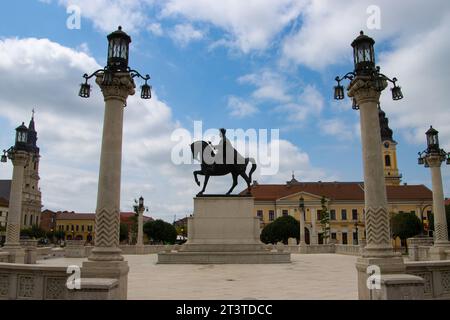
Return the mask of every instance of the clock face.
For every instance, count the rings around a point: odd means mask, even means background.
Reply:
[[[384,143],[385,148],[389,148],[389,143],[387,142]]]

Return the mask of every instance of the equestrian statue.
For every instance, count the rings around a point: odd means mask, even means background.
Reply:
[[[191,150],[193,158],[197,160],[201,163],[201,170],[195,171],[193,172],[195,181],[199,187],[201,185],[197,175],[201,175],[205,176],[202,190],[196,196],[202,196],[208,183],[210,176],[224,176],[231,173],[233,180],[232,188],[225,195],[230,195],[238,183],[238,176],[241,176],[247,184],[248,194],[251,194],[251,188],[252,174],[256,171],[257,165],[253,158],[244,158],[235,150],[226,136],[226,129],[220,129],[221,139],[220,143],[215,146],[210,143],[212,142],[198,141],[191,144]],[[249,174],[247,175],[246,170],[249,163],[252,164]]]

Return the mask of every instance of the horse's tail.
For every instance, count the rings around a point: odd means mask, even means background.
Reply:
[[[249,178],[251,184],[252,182],[252,174],[256,171],[257,167],[257,165],[255,159],[251,158],[248,158],[248,161],[253,164],[252,165],[249,175]]]

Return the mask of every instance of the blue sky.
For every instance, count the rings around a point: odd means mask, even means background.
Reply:
[[[120,24],[132,37],[130,65],[139,71],[151,74],[154,97],[150,102],[131,99],[125,111],[125,125],[122,210],[130,210],[133,198],[142,194],[149,201],[152,215],[168,220],[188,214],[192,206],[192,196],[198,191],[190,174],[196,166],[174,167],[170,165],[170,135],[177,127],[192,130],[194,120],[202,120],[204,128],[280,129],[281,147],[280,169],[277,175],[269,177],[257,175],[258,182],[285,183],[294,169],[298,180],[309,181],[327,180],[362,181],[362,171],[358,112],[352,110],[349,100],[337,103],[332,100],[333,78],[352,69],[350,44],[361,28],[377,40],[377,59],[385,73],[399,78],[406,99],[393,103],[388,90],[383,93],[382,106],[388,115],[398,146],[399,167],[406,183],[430,185],[429,171],[417,165],[417,152],[425,148],[425,132],[431,123],[440,131],[442,145],[450,150],[449,110],[447,106],[450,96],[447,88],[450,78],[448,60],[450,44],[446,32],[450,25],[450,6],[447,1],[407,1],[399,1],[394,4],[388,1],[264,0],[219,2],[211,0],[126,1],[84,0],[6,1],[0,14],[0,71],[3,85],[0,89],[0,142],[5,148],[13,143],[13,131],[19,122],[29,120],[31,109],[35,107],[39,142],[42,151],[41,186],[45,208],[94,212],[103,103],[96,85],[91,100],[82,100],[76,96],[82,74],[106,63],[106,35]],[[368,30],[366,9],[375,4],[381,9],[381,30]],[[72,30],[66,27],[69,5],[77,5],[81,10],[81,28]],[[226,191],[231,178],[210,179],[211,191]],[[450,170],[443,166],[445,195],[450,196]],[[12,166],[8,164],[0,167],[0,179],[11,178]]]

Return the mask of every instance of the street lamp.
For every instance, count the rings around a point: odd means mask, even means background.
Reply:
[[[445,161],[447,165],[450,165],[450,153],[448,153],[444,150],[440,148],[438,134],[440,133],[431,126],[430,125],[430,129],[426,132],[427,144],[427,149],[417,154],[419,155],[418,162],[419,165],[424,165],[425,167],[429,167],[431,160],[438,159],[441,163]]]
[[[345,79],[352,81],[357,77],[364,77],[369,79],[375,89],[379,92],[383,91],[387,85],[388,80],[395,86],[391,89],[392,93],[392,100],[397,101],[403,99],[403,94],[400,87],[396,85],[397,78],[390,79],[390,78],[380,72],[380,67],[376,66],[374,46],[375,42],[374,40],[366,35],[361,31],[359,36],[352,42],[354,63],[354,71],[349,72],[342,77],[337,76],[335,79],[337,84],[334,88],[334,99],[339,100],[345,99],[344,88],[340,83]],[[353,109],[359,110],[359,107],[353,98]]]
[[[129,45],[131,42],[131,37],[123,31],[120,25],[118,29],[107,36],[108,42],[108,47],[107,66],[94,72],[90,75],[86,74],[83,75],[85,82],[80,85],[79,96],[83,98],[90,98],[91,86],[88,82],[89,79],[95,76],[102,76],[102,85],[114,85],[114,74],[121,73],[129,73],[131,78],[139,77],[145,81],[144,85],[141,86],[141,99],[151,99],[151,86],[146,82],[150,79],[150,75],[143,76],[137,71],[129,68]]]
[[[358,227],[359,225],[359,221],[355,221],[354,225],[355,229],[356,236],[355,241],[356,242],[355,245],[359,245],[359,231]]]
[[[450,164],[450,153],[447,153],[444,149],[440,149],[438,132],[431,125],[430,128],[426,133],[427,143],[427,149],[419,153],[419,157],[418,161],[419,165],[423,165],[427,168],[430,168],[432,181],[433,201],[434,220],[435,232],[435,241],[433,246],[430,250],[430,258],[434,260],[445,260],[446,258],[445,250],[450,249],[450,244],[447,231],[448,225],[447,225],[444,202],[444,196],[441,169],[442,163]]]

